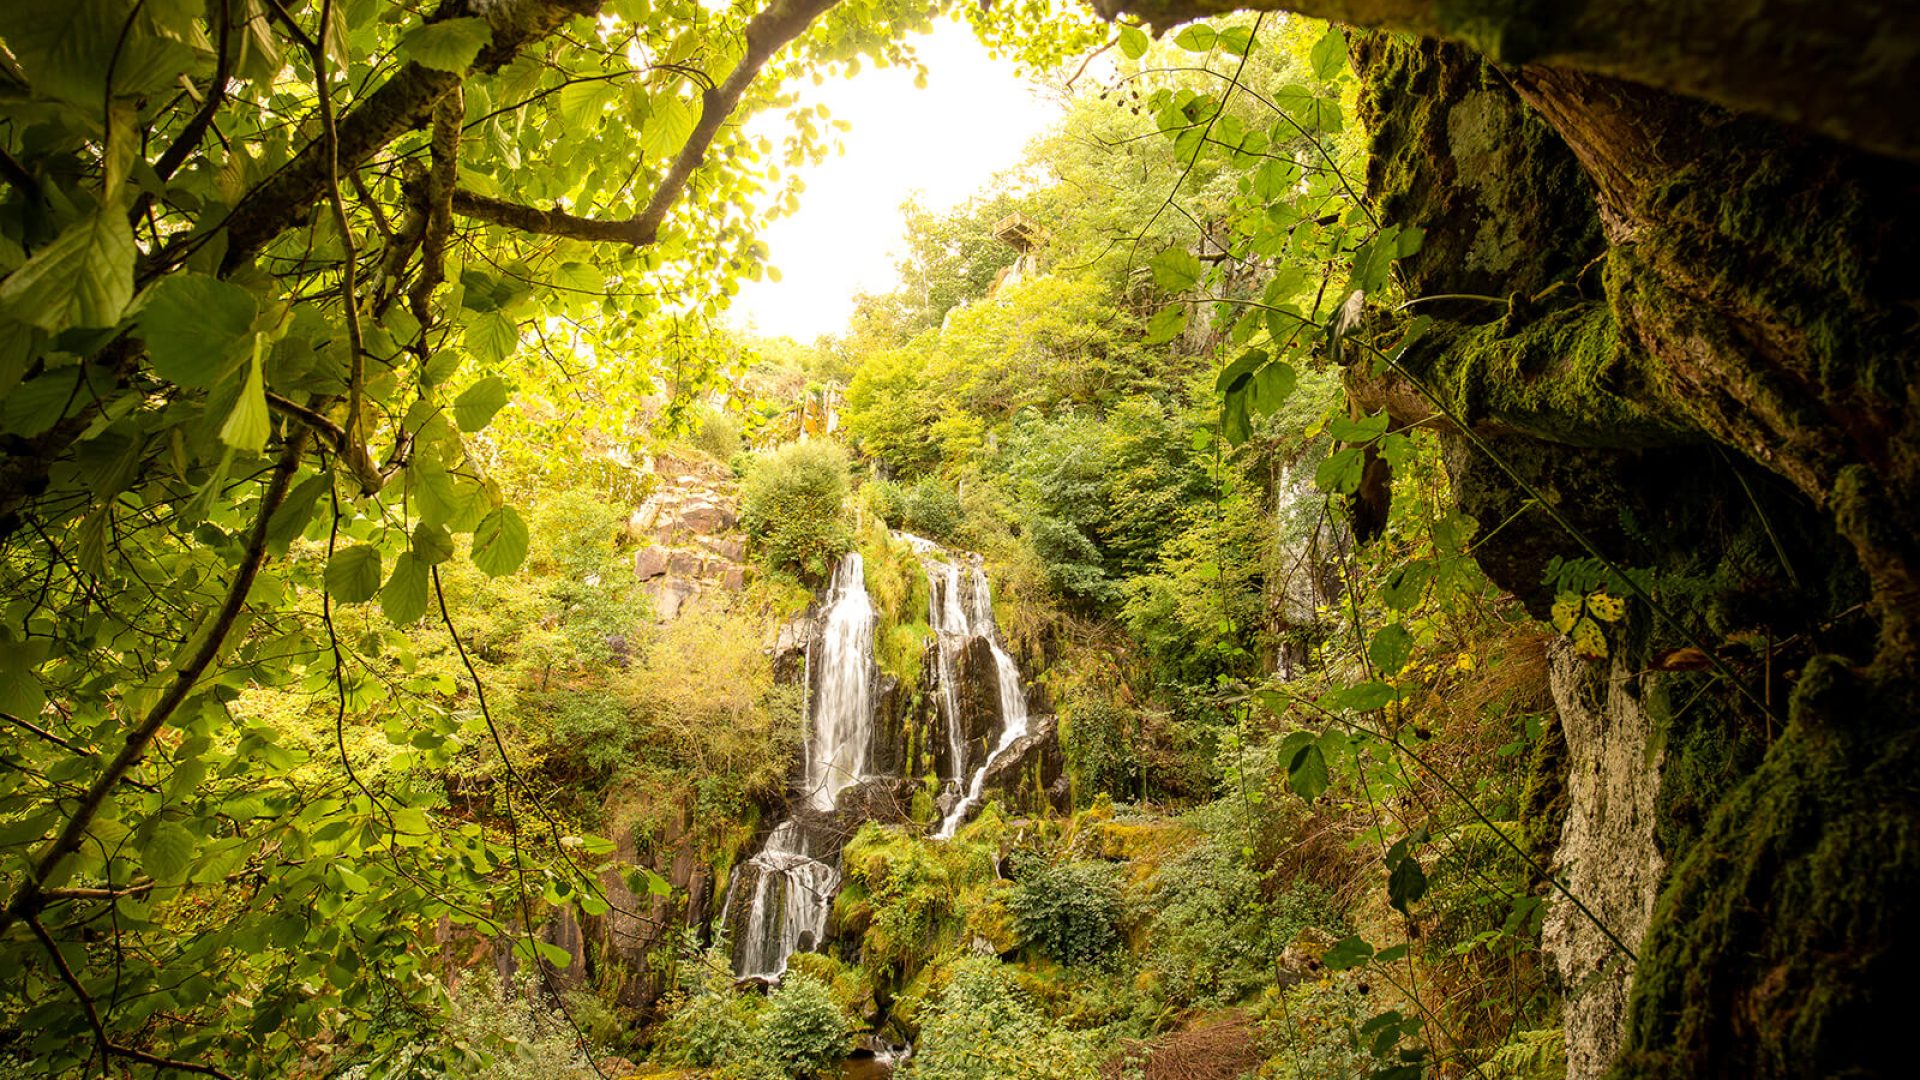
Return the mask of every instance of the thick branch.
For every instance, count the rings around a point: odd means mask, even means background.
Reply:
[[[835,5],[839,0],[777,0],[747,23],[745,56],[722,84],[703,90],[701,119],[641,212],[630,219],[610,221],[586,218],[555,210],[543,210],[458,189],[453,194],[454,213],[527,232],[593,242],[605,242],[644,246],[654,242],[668,212],[679,199],[693,173],[765,64],[779,49],[802,34],[814,19]]]
[[[1520,0],[1516,2],[1433,0],[1094,0],[1095,8],[1110,19],[1125,13],[1161,27],[1244,8],[1288,10],[1345,24],[1391,30],[1465,43],[1503,64],[1529,63],[1608,75],[1800,125],[1840,141],[1889,156],[1920,160],[1920,130],[1897,102],[1920,99],[1920,6],[1851,0],[1714,0],[1693,4],[1616,3],[1609,0]]]
[[[345,115],[338,124],[337,159],[341,173],[354,171],[399,136],[428,122],[437,103],[461,83],[463,76],[410,63]],[[222,268],[229,270],[241,264],[302,217],[323,195],[334,172],[325,140],[313,140],[283,168],[248,192],[226,220],[229,242]],[[484,13],[492,27],[493,41],[478,57],[474,70],[492,71],[512,60],[524,47],[542,40],[574,15],[590,15],[598,11],[598,0],[506,0],[486,5]],[[457,0],[442,6],[438,16],[468,15],[468,4]],[[172,265],[171,248],[158,260],[161,268]]]

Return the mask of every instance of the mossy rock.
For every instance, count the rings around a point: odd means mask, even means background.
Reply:
[[[1671,877],[1640,952],[1626,1049],[1610,1074],[1611,1080],[1717,1077],[1893,1076],[1911,1072],[1909,1048],[1897,1034],[1909,1014],[1907,986],[1920,959],[1920,935],[1914,929],[1920,874],[1920,735],[1908,722],[1920,700],[1909,682],[1882,682],[1826,656],[1809,665],[1794,698],[1790,723],[1757,770],[1726,797]]]

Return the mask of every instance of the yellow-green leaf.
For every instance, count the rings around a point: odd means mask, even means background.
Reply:
[[[448,19],[415,28],[402,38],[401,49],[411,59],[425,68],[464,74],[473,64],[480,50],[491,41],[491,29],[486,20],[478,17],[462,17]]]

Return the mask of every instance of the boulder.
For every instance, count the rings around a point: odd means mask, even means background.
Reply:
[[[1064,757],[1058,739],[1058,726],[1055,717],[1042,715],[1029,717],[1027,734],[1018,739],[988,767],[983,790],[1016,813],[1038,815],[1049,812],[1064,813],[1070,810],[1070,786],[1064,783]]]
[[[634,557],[634,574],[642,581],[648,580],[667,574],[669,567],[669,557],[667,549],[657,546],[650,546],[638,550]]]
[[[740,540],[721,536],[701,536],[698,542],[707,550],[727,561],[737,563],[743,562],[745,558],[745,545]]]
[[[705,500],[691,501],[680,510],[677,521],[681,528],[695,533],[708,534],[722,532],[734,528],[737,522],[736,514],[727,507]]]
[[[653,579],[648,585],[648,591],[653,600],[655,617],[660,622],[670,622],[677,617],[687,600],[698,594],[699,590],[696,583],[676,577],[668,576]]]

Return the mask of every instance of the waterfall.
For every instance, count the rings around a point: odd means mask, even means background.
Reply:
[[[857,552],[843,557],[833,577],[819,641],[817,664],[818,678],[810,715],[804,790],[813,809],[830,812],[840,791],[860,778],[870,741],[874,610],[865,586],[862,558]]]
[[[957,654],[973,634],[972,621],[966,606],[967,593],[962,591],[962,577],[959,565],[950,559],[930,557],[939,548],[922,538],[904,534],[922,555],[929,582],[929,625],[933,632],[940,707],[946,729],[952,779],[957,783],[965,776],[966,746],[958,719],[959,703],[956,690],[955,661]]]
[[[795,951],[817,945],[824,932],[831,901],[840,879],[838,869],[815,856],[811,839],[793,818],[776,826],[762,850],[748,862],[756,871],[745,936],[736,947],[735,971],[740,976],[773,979],[785,972],[788,958]]]
[[[1016,742],[1028,733],[1028,709],[1018,667],[998,640],[988,582],[976,556],[966,565],[931,540],[905,533],[899,533],[920,554],[929,579],[929,623],[935,634],[942,715],[953,763],[953,779],[965,792],[949,811],[933,836],[942,839],[949,838],[982,801],[986,778],[992,766]],[[996,745],[969,775],[965,742],[956,687],[955,658],[973,637],[984,639],[993,658],[1002,726]]]
[[[817,947],[826,929],[832,899],[841,882],[837,863],[844,822],[836,822],[837,801],[843,790],[870,777],[867,766],[876,720],[874,651],[875,609],[867,592],[861,555],[849,552],[838,564],[807,650],[807,677],[812,685],[799,800],[729,886],[724,915],[735,928],[734,969],[739,976],[778,979],[793,952]],[[1029,730],[1028,710],[1019,669],[998,639],[987,579],[978,556],[949,553],[931,541],[896,533],[918,553],[929,582],[929,622],[935,672],[934,705],[944,726],[956,799],[933,835],[947,839],[982,803],[988,770]],[[960,692],[960,655],[979,639],[991,655],[1001,723],[996,745],[977,763],[970,762]]]
[[[808,678],[813,682],[804,755],[803,808],[776,826],[745,872],[753,876],[753,889],[744,916],[744,935],[735,945],[734,968],[741,977],[777,978],[785,971],[789,955],[798,949],[815,947],[823,934],[840,875],[833,861],[839,856],[829,820],[840,792],[861,778],[871,738],[874,610],[866,589],[861,555],[849,552],[837,566],[821,613],[819,634],[808,648]]]

